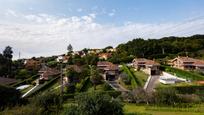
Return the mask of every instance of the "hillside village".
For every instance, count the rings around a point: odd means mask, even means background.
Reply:
[[[2,73],[4,70],[6,74],[1,73],[0,81],[1,87],[1,94],[4,93],[18,102],[15,103],[26,103],[25,100],[31,100],[37,98],[36,95],[46,95],[44,94],[53,95],[49,93],[55,93],[63,98],[62,108],[60,109],[52,108],[55,106],[49,106],[46,111],[55,113],[59,113],[71,103],[75,102],[75,96],[81,94],[95,92],[103,92],[114,98],[120,98],[123,103],[149,104],[178,106],[195,104],[203,103],[204,85],[204,59],[194,56],[186,55],[186,53],[180,55],[176,54],[170,58],[167,56],[164,58],[147,58],[144,56],[131,55],[127,57],[126,61],[120,61],[119,64],[117,59],[113,60],[116,55],[120,56],[119,58],[125,58],[121,56],[120,46],[115,48],[110,46],[102,49],[84,49],[80,51],[73,51],[73,47],[70,43],[67,49],[67,53],[50,57],[34,57],[29,59],[9,60],[7,57],[8,63],[12,63],[11,67],[10,67],[4,63],[0,63],[2,67],[6,67],[11,68],[10,71],[0,68]],[[4,100],[0,106],[4,109],[7,105],[14,102],[6,99]],[[10,55],[12,58],[12,48],[8,46],[5,50],[9,53],[3,56]],[[3,88],[12,88],[14,94],[8,92]],[[16,109],[13,109],[4,111],[12,113]],[[197,111],[204,112],[202,108]],[[204,47],[202,47],[198,50],[202,50]],[[203,39],[202,35],[199,39]],[[3,95],[1,99],[5,98]],[[29,104],[23,106],[30,106]]]

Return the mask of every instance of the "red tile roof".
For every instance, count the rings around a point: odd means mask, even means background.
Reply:
[[[103,61],[99,61],[101,62],[97,62],[97,66],[109,66],[113,64],[111,62]]]
[[[146,65],[160,65],[160,64],[152,60],[150,60],[143,58],[136,58],[132,61],[138,63],[144,63]]]
[[[174,60],[178,59],[184,63],[184,62],[188,62],[193,64],[191,65],[198,66],[204,66],[204,60],[201,60],[188,57],[178,57],[173,60],[171,61],[176,61]]]

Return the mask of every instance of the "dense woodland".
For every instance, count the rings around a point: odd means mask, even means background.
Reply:
[[[199,58],[204,56],[203,50],[204,48],[204,35],[193,35],[195,36],[187,37],[166,37],[159,39],[148,39],[146,40],[141,38],[133,39],[133,40],[123,44],[118,45],[117,48],[117,52],[114,54],[112,59],[110,60],[116,63],[118,62],[122,62],[126,61],[126,62],[130,61],[133,57],[142,57],[146,58],[153,59],[169,57],[171,58],[179,55],[182,56],[188,56],[195,57],[199,57]],[[118,58],[116,57],[120,57],[120,59]]]

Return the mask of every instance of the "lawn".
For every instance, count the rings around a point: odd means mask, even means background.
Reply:
[[[133,114],[138,115],[177,115],[175,114],[180,115],[203,115],[204,111],[204,106],[203,104],[197,105],[192,106],[194,107],[187,108],[183,108],[167,107],[152,106],[142,105],[137,105],[133,104],[125,103],[124,107],[124,111],[126,115],[130,115],[128,114],[135,115]]]
[[[142,84],[140,80],[137,76],[135,76],[134,72],[129,69],[124,63],[122,66],[122,70],[126,73],[131,81],[132,90],[133,89],[139,87],[137,86],[142,86]]]
[[[142,71],[136,71],[132,68],[129,70],[132,71],[137,78],[138,78],[141,83],[142,86],[144,86],[147,80],[149,75],[145,73]]]

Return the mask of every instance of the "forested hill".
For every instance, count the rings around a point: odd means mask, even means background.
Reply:
[[[141,38],[135,39],[124,44],[122,44],[118,45],[117,49],[119,54],[132,55],[137,57],[154,58],[162,58],[168,56],[172,57],[173,56],[180,55],[184,56],[186,55],[194,57],[202,57],[203,55],[202,51],[204,48],[204,35],[193,35],[195,36],[187,37],[167,37],[159,39],[151,39],[145,40]]]

